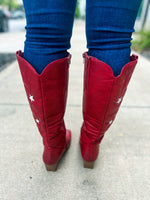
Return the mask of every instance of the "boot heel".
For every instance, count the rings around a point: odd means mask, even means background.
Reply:
[[[85,168],[93,169],[94,167],[94,163],[96,162],[92,161],[94,162],[88,162],[84,160],[84,168]]]
[[[46,165],[45,163],[46,170],[49,171],[56,171],[57,169],[57,163],[52,165]]]

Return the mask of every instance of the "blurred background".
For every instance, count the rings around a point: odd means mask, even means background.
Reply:
[[[25,15],[22,0],[0,0],[0,70],[2,70],[8,63],[12,62],[15,58],[15,51],[18,49],[23,49],[23,45],[25,37]],[[139,52],[148,58],[150,58],[150,0],[143,0],[140,7],[136,21],[135,26],[135,31],[136,31],[133,35],[134,39],[132,43],[132,47],[134,50]],[[77,21],[78,27],[83,26],[83,25],[85,21],[85,10],[86,0],[78,0],[75,15],[75,21]]]

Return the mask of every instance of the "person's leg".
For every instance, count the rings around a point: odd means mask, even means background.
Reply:
[[[54,0],[56,1],[50,0],[23,0],[26,16],[27,25],[26,26],[26,38],[24,50],[24,58],[35,68],[38,73],[42,73],[43,69],[51,62],[58,59],[66,57],[68,54],[67,49],[71,48],[70,47],[70,40],[72,33],[72,29],[73,25],[74,15],[76,4],[76,0]]]
[[[71,37],[76,0],[71,1],[69,0],[28,0],[24,0],[24,4],[27,21],[27,34],[25,43],[24,54],[20,50],[16,53],[24,85],[33,116],[43,140],[44,147],[43,156],[43,160],[48,171],[56,171],[58,163],[64,152],[69,148],[71,140],[71,131],[66,129],[64,121],[64,115],[66,106],[68,86],[69,70],[69,65],[71,57],[67,50],[70,46],[70,37]]]
[[[106,0],[108,1],[102,0],[86,0],[86,31],[87,41],[88,55],[95,57],[100,60],[108,64],[113,70],[115,76],[119,75],[123,66],[130,60],[130,47],[131,43],[130,42],[132,33],[134,30],[134,25],[137,14],[141,1],[142,0]]]
[[[140,2],[140,0],[106,0],[108,1],[100,0],[87,0],[86,11],[86,24],[87,46],[90,50],[83,54],[85,66],[84,77],[83,107],[83,119],[84,119],[81,130],[80,141],[81,152],[85,167],[89,168],[93,168],[95,159],[97,159],[99,151],[99,145],[103,138],[105,133],[111,125],[115,118],[124,96],[129,82],[137,62],[138,57],[134,55],[130,56],[130,42],[134,24]]]

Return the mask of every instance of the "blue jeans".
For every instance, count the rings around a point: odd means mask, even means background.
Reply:
[[[134,31],[134,24],[141,1],[142,0],[86,0],[86,31],[88,54],[110,65],[113,70],[115,76],[119,75],[122,68],[130,59],[130,46],[131,36]],[[72,34],[72,30],[76,5],[76,0],[31,0],[23,0],[26,16],[27,23],[26,28],[26,38],[24,50],[24,57],[36,70],[40,74],[49,63],[60,58],[66,57],[68,54],[67,50],[70,48],[70,41]]]

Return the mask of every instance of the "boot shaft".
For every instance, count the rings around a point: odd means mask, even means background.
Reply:
[[[80,142],[81,144],[81,151],[83,158],[87,161],[92,161],[97,159],[98,153],[98,145],[101,141],[105,133],[111,125],[115,118],[120,106],[126,91],[129,82],[136,65],[138,58],[135,54],[130,57],[130,62],[125,65],[122,70],[119,76],[115,77],[112,70],[109,65],[91,56],[88,56],[87,52],[83,53],[84,61],[84,81],[83,104],[83,117],[84,121],[81,130]],[[88,153],[86,152],[96,152],[94,153]]]
[[[44,145],[49,147],[58,146],[64,146],[65,142],[65,133],[66,131],[63,119],[65,111],[67,95],[68,85],[68,81],[69,65],[71,57],[69,53],[68,57],[54,61],[47,66],[42,73],[43,74],[38,74],[35,70],[23,57],[23,52],[19,51],[16,53],[21,73],[28,100],[32,111],[33,116],[39,130],[39,131],[43,138]]]

